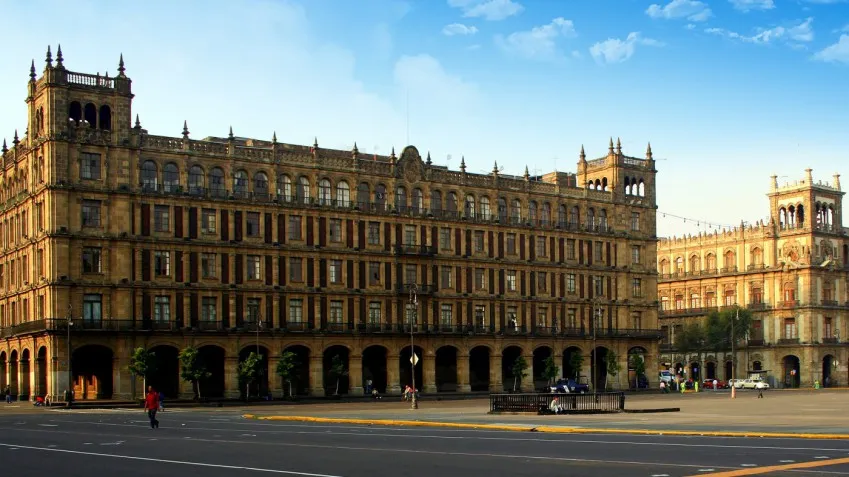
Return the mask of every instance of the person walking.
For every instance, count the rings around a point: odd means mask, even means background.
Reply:
[[[159,422],[156,418],[156,414],[159,407],[159,396],[152,386],[149,386],[145,401],[145,409],[149,418],[151,430],[159,427]]]

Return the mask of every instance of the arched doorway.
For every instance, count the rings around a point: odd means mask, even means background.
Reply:
[[[546,361],[552,357],[552,351],[550,347],[546,346],[540,346],[533,350],[533,382],[534,390],[538,390],[547,389],[549,385],[549,379],[545,377],[546,367]]]
[[[689,378],[695,382],[699,382],[702,374],[702,370],[700,364],[697,362],[691,362],[689,366],[690,368],[690,373]]]
[[[42,397],[46,395],[48,391],[47,380],[47,368],[48,360],[46,347],[42,346],[38,351],[38,354],[36,359],[35,396],[40,396]]]
[[[383,346],[377,345],[373,345],[366,348],[362,354],[362,380],[365,394],[369,394],[373,388],[380,393],[386,393],[387,383],[387,358],[388,350]],[[369,381],[371,381],[371,387],[369,387]]]
[[[705,375],[706,379],[712,380],[717,379],[716,372],[716,363],[711,361],[705,364]]]
[[[163,393],[166,399],[174,399],[179,397],[179,385],[180,385],[178,349],[172,346],[166,345],[160,345],[154,347],[149,350],[154,356],[154,370],[144,380],[147,385],[152,386],[159,392]]]
[[[649,387],[649,383],[645,363],[647,351],[644,347],[631,347],[628,352],[628,358],[627,362],[628,366],[628,379],[629,387],[633,389],[645,389]]]
[[[456,392],[458,383],[457,380],[457,349],[452,346],[443,346],[436,350],[435,359],[435,372],[437,392]]]
[[[484,346],[476,346],[469,352],[469,383],[472,391],[488,391],[490,386],[490,351],[488,347]]]
[[[19,399],[22,401],[29,400],[31,392],[31,355],[29,349],[24,349],[21,354],[20,363],[20,390]]]
[[[581,349],[573,346],[566,349],[563,354],[562,368],[563,370],[563,376],[580,381],[584,360],[584,356]]]
[[[522,349],[517,346],[509,346],[502,351],[502,381],[505,391],[514,392],[520,392],[522,388],[522,379],[518,376],[514,376],[513,371],[514,366],[519,358],[522,357],[523,353]]]
[[[114,356],[112,350],[103,345],[85,345],[74,350],[72,354],[72,364],[74,395],[75,400],[111,399],[113,390],[113,364]]]
[[[784,387],[791,388],[798,388],[800,384],[800,363],[799,358],[793,355],[787,355],[782,359],[783,368]]]
[[[207,378],[199,381],[199,385],[198,394],[203,398],[220,398],[224,397],[225,383],[225,350],[219,346],[215,345],[207,345],[198,348],[198,359],[201,364],[211,375]]]
[[[401,350],[399,360],[399,366],[400,386],[402,390],[408,385],[412,385],[411,356],[410,347],[408,346]],[[418,358],[418,360],[415,365],[415,382],[416,388],[420,390],[423,389],[423,376],[422,372],[423,368],[423,355],[422,348],[415,346],[415,353]]]
[[[8,371],[8,367],[7,356],[5,351],[0,352],[0,392],[4,393],[8,383],[7,378]]]
[[[309,366],[310,360],[310,350],[306,346],[300,345],[293,345],[283,349],[283,354],[290,352],[294,354],[294,361],[295,367],[292,383],[283,383],[286,388],[284,393],[288,394],[290,390],[288,387],[291,384],[291,392],[295,395],[305,395],[309,394],[310,376]]]
[[[833,387],[839,385],[834,378],[833,368],[835,368],[835,357],[829,354],[824,357],[822,361],[822,385],[825,387]]]
[[[725,362],[725,377],[726,381],[731,380],[729,379],[734,379],[733,372],[733,362],[729,360]]]
[[[336,395],[348,394],[349,390],[349,379],[348,375],[349,365],[349,351],[347,347],[339,345],[335,345],[327,348],[323,354],[323,370],[325,394],[329,396]]]
[[[260,370],[254,381],[248,384],[240,382],[239,387],[240,396],[244,400],[246,388],[248,392],[248,397],[252,396],[263,397],[267,396],[269,388],[268,350],[263,346],[250,345],[242,349],[239,354],[239,364],[245,361],[251,353],[258,353],[261,357]]]
[[[18,394],[18,352],[17,350],[13,350],[10,355],[9,368],[9,386],[11,394],[15,399]]]
[[[591,353],[591,373],[593,368],[595,368],[595,381],[591,390],[591,392],[602,392],[606,391],[608,383],[607,382],[608,354],[609,350],[605,347],[599,346]]]

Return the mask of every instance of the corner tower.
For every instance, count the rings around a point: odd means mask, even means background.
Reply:
[[[845,193],[841,189],[839,174],[834,174],[832,183],[814,182],[812,175],[812,169],[806,169],[804,179],[793,183],[779,186],[776,175],[771,176],[771,186],[768,195],[770,202],[770,217],[779,232],[790,233],[794,231],[812,231],[818,233],[833,233],[839,235],[842,231],[842,198]]]
[[[615,148],[611,137],[607,156],[588,161],[582,146],[577,169],[579,185],[591,190],[610,191],[614,193],[614,200],[621,201],[639,199],[645,206],[656,206],[656,197],[655,178],[657,173],[650,143],[647,147],[645,159],[627,156],[622,153],[621,141],[617,139]]]

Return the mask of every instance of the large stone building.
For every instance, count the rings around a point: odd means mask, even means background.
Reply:
[[[808,386],[816,382],[845,386],[849,381],[845,333],[841,342],[841,329],[845,332],[849,317],[849,295],[847,291],[847,273],[849,269],[849,231],[842,226],[842,193],[838,175],[834,175],[832,184],[814,182],[811,169],[807,169],[804,179],[781,187],[772,176],[769,194],[769,219],[717,232],[661,240],[658,246],[658,273],[663,362],[677,370],[685,370],[687,377],[728,379],[746,377],[747,373],[757,371],[765,375],[778,387]],[[750,309],[754,316],[752,329],[737,351],[737,367],[733,370],[730,350],[703,353],[704,373],[699,372],[697,353],[682,354],[676,351],[676,338],[688,322],[703,319],[711,311],[737,305]]]
[[[369,379],[380,392],[397,392],[411,381],[411,338],[420,359],[415,369],[417,386],[425,392],[499,390],[514,385],[509,371],[518,356],[525,356],[539,385],[545,358],[553,355],[563,372],[573,374],[571,354],[586,356],[579,374],[590,377],[593,348],[613,350],[623,370],[629,353],[642,353],[650,369],[656,367],[659,338],[656,302],[655,165],[649,148],[646,159],[625,156],[612,142],[606,156],[587,162],[582,149],[577,174],[556,172],[536,177],[503,175],[496,165],[491,174],[473,174],[436,165],[411,145],[387,157],[312,146],[236,137],[192,139],[184,122],[181,137],[151,136],[131,114],[133,96],[122,58],[115,78],[67,71],[59,49],[54,63],[49,52],[40,78],[33,65],[27,87],[27,133],[3,150],[0,276],[2,331],[0,342],[0,387],[10,386],[14,395],[60,397],[72,379],[77,399],[129,398],[142,384],[128,372],[129,357],[136,346],[155,351],[159,370],[147,380],[171,396],[191,396],[191,386],[179,379],[178,350],[194,345],[212,375],[200,386],[203,396],[238,397],[237,364],[256,348],[268,358],[262,386],[278,393],[282,386],[275,364],[285,349],[296,353],[300,364],[296,392],[317,395],[335,392],[337,384],[328,371],[337,355],[350,372],[339,381],[340,392],[360,393]],[[606,353],[598,353],[597,381],[604,382]]]

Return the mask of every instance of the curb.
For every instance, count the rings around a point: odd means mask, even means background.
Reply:
[[[306,416],[259,416],[252,414],[245,414],[241,417],[248,419],[273,421],[302,422],[365,425],[417,427],[507,431],[516,432],[537,432],[563,434],[611,434],[657,436],[745,437],[835,440],[849,440],[849,434],[824,434],[802,433],[715,431],[677,430],[625,429],[601,428],[578,428],[547,426],[508,425],[423,421],[337,418],[330,418]]]

